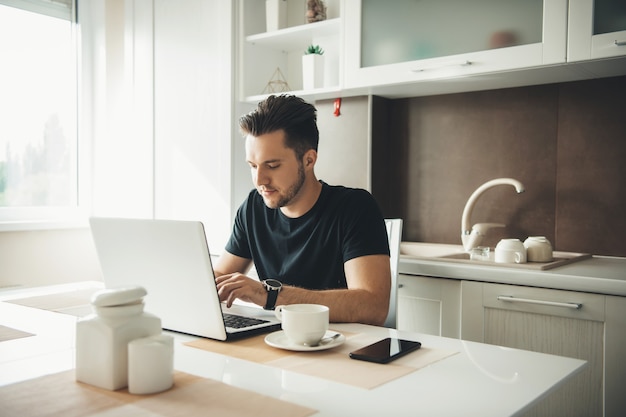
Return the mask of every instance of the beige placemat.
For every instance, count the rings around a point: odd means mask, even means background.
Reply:
[[[82,317],[91,313],[90,301],[92,294],[99,290],[96,288],[85,289],[55,294],[44,295],[12,300],[5,300],[9,303],[51,311]]]
[[[323,351],[303,352],[297,352],[275,348],[267,345],[264,341],[265,335],[256,336],[246,339],[230,342],[223,342],[206,339],[202,339],[185,343],[185,345],[249,361],[275,366],[282,369],[317,377],[366,389],[371,389],[413,372],[424,367],[458,353],[454,351],[435,349],[423,346],[419,350],[388,364],[383,365],[350,359],[348,354],[352,351],[379,340],[370,336],[343,333],[347,338],[345,343],[335,348]]]
[[[16,329],[2,325],[0,325],[0,342],[17,339],[27,337],[34,336],[34,334]]]
[[[30,416],[72,417],[87,416],[180,417],[209,416],[232,417],[230,416],[305,417],[315,414],[316,410],[272,398],[250,391],[230,386],[221,382],[207,379],[176,371],[174,387],[168,391],[151,395],[131,395],[127,390],[109,391],[86,384],[75,382],[73,370],[50,375],[0,388],[0,415],[25,417]]]

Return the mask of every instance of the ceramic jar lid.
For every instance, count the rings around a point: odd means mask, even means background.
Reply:
[[[147,293],[146,289],[140,286],[127,286],[123,287],[111,288],[101,290],[94,293],[91,299],[91,305],[98,307],[109,307],[126,305],[131,304],[137,304],[141,302],[143,298]]]

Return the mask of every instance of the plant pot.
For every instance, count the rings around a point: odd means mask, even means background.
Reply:
[[[324,87],[324,56],[316,54],[302,55],[302,62],[303,90],[310,90]]]
[[[273,31],[287,27],[287,0],[266,0],[266,31],[268,32]]]

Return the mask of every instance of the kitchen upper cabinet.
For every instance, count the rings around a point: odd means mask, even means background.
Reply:
[[[606,58],[620,56],[626,56],[626,2],[622,0],[579,0],[570,1],[568,35],[568,61],[572,62],[593,59]]]
[[[567,0],[513,0],[496,2],[488,0],[396,0],[392,8],[388,3],[375,0],[357,0],[344,3],[345,9],[344,13],[346,43],[345,52],[345,87],[350,88],[442,79],[563,63],[566,62]]]
[[[461,281],[448,279],[399,274],[398,279],[398,296],[397,329],[440,336],[456,338],[460,338],[460,313],[461,291]]]
[[[626,402],[623,395],[623,380],[626,370],[621,352],[626,341],[626,299],[595,294],[498,284],[462,281],[462,339],[588,360],[588,366],[570,382],[545,401],[530,411],[527,415],[610,416],[622,415]]]
[[[407,97],[574,81],[591,78],[626,75],[626,3],[622,0],[394,0],[392,4],[378,0],[326,0],[327,20],[311,23],[305,22],[306,2],[302,0],[270,0],[287,5],[284,27],[268,30],[265,0],[237,0],[237,96],[240,101],[254,103],[273,93],[287,92],[301,96],[310,101],[371,94],[391,98]],[[308,45],[320,45],[324,50],[324,82],[321,87],[303,89],[302,57]]]
[[[257,102],[272,93],[286,92],[304,97],[309,96],[316,98],[333,98],[340,91],[342,75],[341,59],[343,44],[343,23],[340,13],[341,0],[326,0],[327,15],[325,20],[312,23],[306,21],[306,0],[277,0],[285,9],[285,27],[268,30],[266,19],[266,0],[239,0],[238,20],[239,70],[238,95],[240,100],[246,102]],[[324,51],[324,79],[323,86],[307,91],[303,90],[302,67],[302,56],[309,45],[319,45]]]

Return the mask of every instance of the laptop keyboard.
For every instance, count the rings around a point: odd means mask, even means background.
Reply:
[[[239,329],[256,325],[269,322],[266,320],[260,319],[224,313],[223,316],[226,327],[229,327]]]

